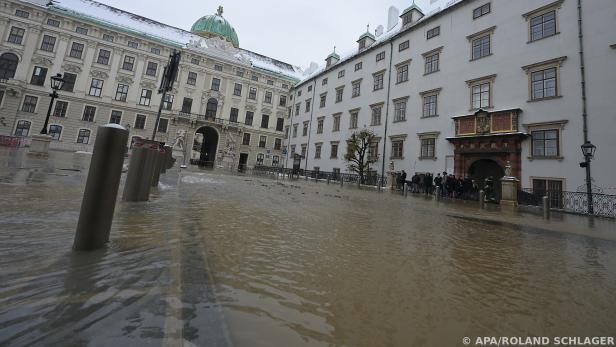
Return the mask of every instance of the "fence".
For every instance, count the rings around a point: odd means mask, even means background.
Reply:
[[[356,174],[310,170],[306,170],[300,169],[294,172],[291,168],[272,167],[264,166],[256,166],[252,168],[246,168],[242,171],[248,174],[261,176],[272,175],[281,175],[290,176],[295,175],[305,179],[322,180],[329,180],[332,182],[340,182],[341,178],[346,183],[352,183],[357,184],[360,180],[360,176]],[[364,175],[364,178],[361,184],[366,185],[376,186],[380,184],[383,187],[387,185],[387,177],[374,174]]]
[[[520,205],[537,206],[541,206],[543,196],[547,196],[550,204],[550,209],[560,211],[584,214],[589,214],[588,203],[588,194],[584,192],[550,191],[527,189],[518,190],[518,202]],[[606,217],[616,218],[616,195],[592,193],[594,215]]]

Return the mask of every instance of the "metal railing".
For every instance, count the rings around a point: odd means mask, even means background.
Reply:
[[[535,206],[541,206],[543,196],[547,196],[549,201],[550,209],[560,211],[570,212],[582,214],[588,214],[588,194],[584,192],[552,191],[527,189],[518,190],[518,202],[520,205]],[[593,193],[592,195],[594,215],[606,217],[616,218],[616,195]]]
[[[331,172],[316,170],[306,170],[300,169],[295,171],[291,168],[274,167],[264,166],[256,166],[252,168],[245,168],[244,172],[248,174],[257,175],[273,175],[277,174],[281,175],[290,176],[294,175],[304,179],[321,180],[329,180],[332,182],[340,182],[341,178],[346,183],[352,183],[357,184],[361,177],[357,174]],[[387,177],[383,177],[379,175],[366,175],[361,183],[363,185],[377,186],[378,185],[385,186],[387,183]]]

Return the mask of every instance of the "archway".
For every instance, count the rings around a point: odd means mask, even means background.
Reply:
[[[212,168],[214,167],[218,144],[219,137],[217,131],[211,127],[201,127],[195,132],[203,136],[201,145],[200,150],[200,154],[198,164],[200,166],[208,167]]]
[[[7,79],[14,78],[18,63],[19,59],[16,54],[10,53],[5,53],[0,56],[0,79]]]
[[[501,191],[501,187],[500,180],[504,175],[504,170],[502,166],[495,161],[490,159],[481,159],[472,163],[470,167],[469,166],[468,176],[476,182],[479,188],[479,189],[483,189],[485,185],[486,179],[490,177],[493,179],[495,195],[496,201],[500,200]]]

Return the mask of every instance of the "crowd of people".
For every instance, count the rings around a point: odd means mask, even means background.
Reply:
[[[442,197],[454,198],[454,199],[477,200],[480,188],[476,181],[466,177],[462,178],[445,172],[434,175],[430,173],[415,173],[409,180],[405,171],[398,172],[396,180],[398,190],[402,190],[406,182],[410,193],[431,195],[440,193]]]

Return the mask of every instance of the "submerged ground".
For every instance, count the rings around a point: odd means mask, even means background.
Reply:
[[[495,211],[479,212],[474,204],[436,202],[423,197],[409,197],[303,181],[278,181],[263,177],[233,176],[201,171],[167,172],[149,203],[118,203],[109,244],[103,251],[75,254],[71,249],[87,173],[88,155],[53,152],[49,160],[31,159],[22,152],[0,148],[0,345],[139,345],[258,346],[458,346],[465,336],[615,336],[616,307],[616,228],[614,222],[566,216],[547,223],[534,216],[502,213]]]

